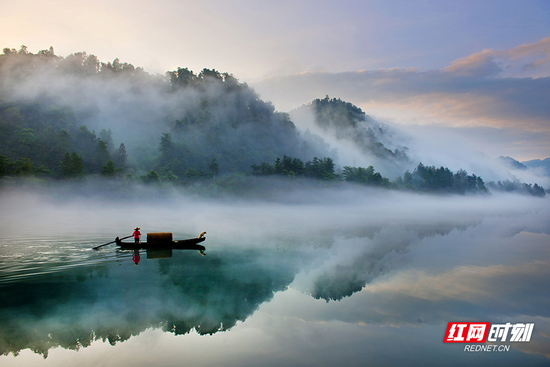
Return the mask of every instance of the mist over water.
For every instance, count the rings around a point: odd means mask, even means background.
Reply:
[[[455,346],[443,345],[442,336],[448,321],[532,322],[536,324],[532,343],[512,345],[513,353],[478,357],[488,363],[545,365],[548,361],[549,331],[550,208],[548,200],[511,194],[484,196],[433,196],[349,186],[339,191],[318,187],[296,190],[265,200],[209,199],[183,195],[154,195],[145,188],[138,194],[118,199],[101,195],[61,195],[54,189],[4,191],[0,197],[0,294],[4,304],[0,308],[1,334],[2,365],[34,360],[27,348],[48,357],[29,364],[66,363],[92,365],[84,361],[89,349],[105,360],[107,351],[99,347],[108,342],[122,355],[144,355],[149,352],[139,346],[144,342],[163,346],[158,362],[173,366],[183,345],[195,347],[186,350],[186,359],[199,362],[207,350],[217,350],[208,361],[225,360],[229,365],[248,364],[276,365],[284,362],[284,355],[290,354],[294,364],[330,365],[335,356],[351,365],[381,357],[393,364],[401,359],[382,346],[396,342],[417,347],[404,352],[413,364],[422,364],[429,357],[434,365],[454,356],[456,366],[471,359]],[[144,232],[173,232],[175,239],[191,238],[207,230],[206,257],[195,251],[173,251],[170,257],[161,258],[143,250],[138,267],[132,261],[133,251],[118,250],[114,244],[92,251],[92,247],[130,234],[136,225]],[[237,355],[223,354],[223,342],[241,352]],[[334,345],[344,342],[349,346],[345,353]],[[65,349],[80,351],[62,358]],[[314,345],[317,353],[303,353]]]
[[[348,185],[347,189],[335,190],[319,188],[298,189],[264,200],[225,199],[219,200],[178,195],[171,192],[164,197],[153,191],[144,190],[124,199],[102,198],[101,194],[75,198],[68,200],[52,188],[53,196],[42,190],[38,191],[8,190],[1,195],[3,256],[10,259],[15,256],[32,258],[37,252],[53,259],[64,254],[77,257],[84,255],[93,258],[97,253],[90,247],[132,234],[134,226],[142,227],[142,232],[174,232],[174,239],[195,237],[202,231],[208,231],[208,249],[222,247],[314,250],[310,249],[327,248],[351,252],[340,256],[356,256],[355,250],[365,251],[360,241],[367,240],[369,251],[375,248],[390,253],[428,236],[448,233],[454,230],[465,230],[498,218],[509,220],[510,224],[500,229],[503,236],[512,236],[523,231],[550,235],[550,226],[548,214],[548,200],[510,194],[498,194],[490,196],[443,196],[421,195]]]
[[[1,91],[9,100],[1,116],[11,134],[3,138],[22,159],[33,153],[33,162],[40,163],[48,151],[31,151],[37,146],[50,147],[54,128],[72,132],[72,145],[87,161],[87,171],[72,173],[62,150],[49,157],[51,180],[20,179],[17,170],[8,171],[10,160],[3,159],[0,224],[0,352],[3,365],[121,365],[179,365],[185,361],[224,365],[363,365],[382,360],[390,364],[426,364],[426,355],[434,365],[467,363],[470,357],[458,354],[456,346],[441,346],[441,336],[448,321],[536,322],[532,344],[515,345],[513,354],[481,357],[487,363],[546,365],[549,342],[549,198],[504,194],[430,195],[356,185],[342,181],[344,166],[373,166],[391,180],[419,164],[448,166],[493,179],[515,179],[514,172],[456,142],[439,147],[440,136],[431,132],[409,134],[370,118],[357,107],[339,99],[320,99],[289,114],[281,113],[232,76],[205,69],[198,76],[183,68],[158,78],[129,67],[112,74],[107,64],[90,72],[78,59],[71,72],[72,56],[54,63],[21,64],[29,55],[4,57]],[[193,238],[206,231],[206,257],[194,250],[126,251],[112,244],[93,251],[92,247],[130,235],[136,226],[147,232],[172,232],[175,239]],[[269,167],[276,157],[304,159],[331,157],[326,174],[301,176],[296,168]],[[101,167],[121,142],[128,147],[128,165],[119,149],[120,177],[103,178]],[[162,178],[149,186],[140,174],[156,169]],[[516,177],[535,180],[539,173],[529,168]],[[98,137],[80,124],[99,132],[107,153],[102,157]],[[395,353],[386,347],[395,344],[404,345],[403,353]]]
[[[196,75],[185,67],[156,77],[119,60],[106,64],[83,52],[59,59],[51,49],[34,55],[22,51],[5,50],[0,59],[0,116],[3,148],[0,169],[0,364],[33,366],[208,365],[238,366],[335,365],[547,365],[550,358],[550,202],[543,189],[530,190],[535,182],[547,186],[549,180],[546,162],[529,168],[510,158],[488,157],[480,147],[457,138],[456,132],[430,127],[399,127],[372,118],[356,106],[336,98],[320,99],[284,114],[230,74],[205,69]],[[462,346],[442,343],[447,322],[535,323],[532,341],[512,344],[510,353],[465,354]],[[143,233],[172,232],[175,240],[193,238],[206,231],[205,252],[172,249],[132,251],[110,244],[94,251],[93,247],[130,235],[137,225]],[[487,190],[480,176],[486,181],[511,180],[524,195]],[[418,174],[404,177],[418,166]]]

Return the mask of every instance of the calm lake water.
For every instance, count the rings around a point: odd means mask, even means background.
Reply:
[[[320,191],[307,193],[298,192],[267,202],[197,200],[173,196],[126,201],[91,197],[67,199],[51,194],[11,191],[0,194],[0,366],[148,366],[153,365],[298,366],[497,365],[550,365],[550,199],[505,195],[486,197],[439,197],[410,195],[385,191],[352,190],[335,193]],[[495,343],[510,346],[507,352],[466,352],[462,343],[442,343],[449,322],[535,323],[530,342]],[[135,254],[110,245],[94,251],[92,247],[130,234],[136,225],[146,232],[173,232],[176,239],[191,238],[206,230],[206,257],[196,251],[140,252],[139,265],[134,265]]]

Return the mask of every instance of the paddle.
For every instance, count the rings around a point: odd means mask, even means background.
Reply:
[[[94,247],[92,248],[96,250],[99,249],[99,248],[113,243],[117,241],[115,240],[113,241],[112,241],[108,243]],[[124,237],[121,239],[120,240],[126,239],[131,237],[134,235],[129,235],[131,236]]]

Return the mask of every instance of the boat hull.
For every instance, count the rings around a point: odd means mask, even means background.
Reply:
[[[198,244],[206,239],[205,237],[200,237],[196,238],[160,243],[155,243],[141,242],[137,244],[133,242],[116,241],[117,245],[124,249],[178,249],[201,250],[205,250],[205,246]]]

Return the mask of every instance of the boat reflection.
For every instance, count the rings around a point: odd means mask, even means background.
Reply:
[[[145,249],[146,257],[147,260],[152,260],[165,259],[172,258],[174,250],[179,251],[184,251],[192,249],[173,249],[169,248],[167,249]],[[140,249],[132,249],[132,259],[135,265],[139,265],[141,258],[141,253]],[[206,256],[205,249],[198,249],[198,253],[203,256]],[[118,253],[125,254],[131,250],[118,249]]]

